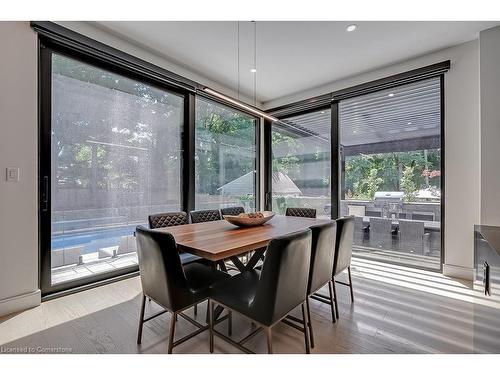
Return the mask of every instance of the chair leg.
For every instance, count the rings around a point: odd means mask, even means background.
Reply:
[[[222,272],[226,272],[227,274],[227,268],[224,261],[222,260],[218,262],[219,267]]]
[[[273,354],[272,341],[272,331],[271,327],[267,327],[266,330],[267,342],[268,350],[268,354]]]
[[[232,311],[228,311],[228,335],[231,336],[232,334]]]
[[[170,327],[169,337],[168,348],[168,354],[170,354],[172,353],[174,337],[175,333],[175,326],[177,318],[177,313],[173,313],[172,318],[171,316]]]
[[[307,322],[306,309],[305,302],[301,304],[302,315],[302,319],[306,324],[304,324],[304,335],[306,351],[306,354],[310,354],[309,337],[308,329],[307,328]]]
[[[311,349],[312,348],[314,348],[314,341],[313,332],[311,315],[310,308],[309,297],[306,298],[307,316],[308,320],[307,324],[309,328],[310,342]],[[304,326],[306,326],[306,322],[304,322]]]
[[[209,337],[210,353],[213,353],[214,349],[214,343],[213,324],[213,312],[214,314],[213,307],[213,303],[210,299],[208,302],[207,308],[209,327]]]
[[[142,333],[144,321],[145,306],[146,300],[146,296],[143,294],[142,298],[140,314],[139,321],[138,333],[137,338],[137,344],[141,344],[142,338]]]
[[[328,285],[329,291],[330,303],[332,319],[332,323],[335,323],[336,321],[336,316],[334,303],[333,286],[332,288],[333,282],[334,281],[329,281]]]
[[[332,279],[332,285],[334,298],[335,310],[336,318],[339,319],[338,301],[336,291],[335,281],[333,277]]]
[[[194,315],[196,316],[198,311],[197,310],[197,304],[195,304],[194,307]]]
[[[352,304],[354,302],[353,287],[352,283],[351,272],[350,266],[349,265],[348,270],[349,284],[350,288],[351,300]]]

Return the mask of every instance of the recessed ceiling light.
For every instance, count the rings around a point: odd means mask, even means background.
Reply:
[[[357,29],[357,25],[355,24],[351,24],[347,26],[346,31],[348,32],[352,32],[356,30]]]
[[[390,93],[389,92],[388,97],[393,97],[394,95],[394,93]]]
[[[326,112],[324,111],[322,111],[319,113],[323,114]]]
[[[250,71],[252,73],[256,73],[257,71],[257,69],[255,68],[251,68]]]
[[[353,130],[353,134],[356,134],[358,132],[355,130]]]
[[[412,122],[410,121],[409,120],[407,124],[409,125],[412,125]]]

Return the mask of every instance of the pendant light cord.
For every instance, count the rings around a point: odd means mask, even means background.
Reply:
[[[253,67],[255,70],[253,80],[253,105],[256,106],[256,94],[257,68],[256,62],[257,60],[257,45],[256,41],[257,33],[257,25],[256,21],[253,21],[254,25],[254,62]]]
[[[237,21],[237,92],[238,100],[240,100],[240,21]]]

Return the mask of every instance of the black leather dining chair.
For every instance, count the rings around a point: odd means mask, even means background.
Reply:
[[[214,334],[246,353],[253,353],[243,344],[263,329],[266,331],[268,352],[272,354],[272,327],[282,320],[296,307],[301,306],[303,321],[307,322],[306,305],[306,298],[309,270],[311,242],[311,230],[307,229],[271,240],[267,248],[267,254],[261,271],[246,271],[231,278],[212,285],[212,294],[210,300],[210,352],[213,352],[214,342]],[[244,338],[237,342],[217,331],[214,326],[213,317],[214,306],[218,304],[246,317],[257,324],[258,328]],[[303,330],[306,352],[310,353],[309,338],[306,324]]]
[[[222,220],[222,218],[220,210],[198,210],[196,211],[191,211],[190,214],[191,219],[191,223],[198,223]],[[217,264],[223,272],[228,272],[225,262],[222,260],[217,262]]]
[[[306,305],[307,309],[311,347],[314,348],[314,338],[309,301],[309,297],[328,284],[329,294],[329,299],[332,318],[334,318],[333,287],[332,276],[334,259],[336,236],[336,222],[317,225],[310,227],[312,234],[312,239],[310,269],[308,283]]]
[[[336,236],[336,223],[333,221],[328,223],[316,225],[310,227],[312,234],[312,243],[310,255],[310,266],[308,280],[306,305],[307,311],[307,322],[292,316],[289,314],[284,322],[297,329],[301,330],[305,323],[307,323],[309,331],[311,348],[314,348],[314,339],[311,315],[309,302],[309,298],[320,299],[314,294],[320,289],[328,284],[329,292],[329,298],[324,297],[322,302],[329,303],[333,321],[335,321],[334,302],[333,296],[332,277],[334,255]],[[296,323],[300,324],[298,327]]]
[[[218,271],[214,268],[197,263],[193,263],[182,266],[174,237],[170,233],[155,231],[138,225],[136,229],[137,249],[141,282],[143,290],[138,332],[137,343],[141,345],[143,327],[144,323],[166,312],[171,312],[170,328],[168,346],[168,353],[172,353],[173,348],[209,328],[208,324],[204,326],[184,313],[183,311],[209,298],[210,284],[229,278],[229,274]],[[175,327],[178,316],[182,317],[198,328],[196,331],[174,341]],[[164,310],[145,319],[145,303],[147,297],[165,309]]]
[[[148,216],[148,220],[150,228],[159,228],[175,226],[188,224],[188,217],[186,212],[181,211],[179,212],[172,212],[153,214]]]
[[[288,216],[302,217],[311,218],[316,218],[316,209],[311,208],[291,207],[287,207],[285,215]]]
[[[333,271],[333,288],[337,320],[339,318],[338,303],[336,293],[335,283],[341,284],[349,287],[350,289],[351,302],[354,302],[354,297],[351,273],[351,264],[354,230],[354,217],[350,216],[350,217],[341,218],[336,220],[337,224],[337,242],[334,260]],[[348,283],[336,280],[336,277],[346,269],[348,272]]]
[[[154,214],[148,216],[149,225],[151,229],[155,229],[175,226],[188,224],[188,217],[186,212],[181,211],[179,212],[173,212]],[[191,264],[189,263],[198,262],[210,265],[208,261],[196,255],[185,252],[179,252],[182,265]],[[198,306],[196,304],[194,307],[194,313],[196,316]]]
[[[179,212],[173,212],[154,214],[148,216],[148,221],[151,229],[155,229],[175,226],[188,224],[188,217],[186,212],[181,211]],[[193,254],[182,252],[180,254],[181,262],[183,265],[188,264],[194,262],[206,262],[204,259]]]
[[[355,222],[354,216],[350,216],[337,219],[336,221],[336,231],[335,250],[333,260],[333,269],[331,277],[332,282],[329,296],[317,292],[310,296],[311,298],[330,305],[332,304],[332,291],[333,293],[333,301],[335,309],[332,309],[332,321],[335,322],[339,317],[338,302],[335,285],[336,283],[348,286],[350,287],[351,301],[354,302],[354,298],[350,266],[351,261]],[[335,279],[342,273],[342,272],[347,269],[349,284]],[[333,311],[335,311],[335,315],[334,317]]]
[[[240,214],[245,212],[243,207],[239,206],[240,207],[229,207],[223,208],[220,210],[222,215],[231,215],[236,216]]]
[[[196,211],[191,211],[190,214],[191,219],[191,223],[198,223],[212,221],[222,220],[222,218],[221,214],[219,210],[198,210]]]

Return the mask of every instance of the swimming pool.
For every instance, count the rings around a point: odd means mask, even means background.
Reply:
[[[106,229],[105,228],[99,229],[94,229],[59,235],[52,235],[51,242],[51,249],[58,249],[77,246],[84,246],[84,247],[80,254],[86,254],[96,252],[101,248],[113,246],[118,246],[121,236],[133,235],[134,232],[137,225],[118,227]]]

